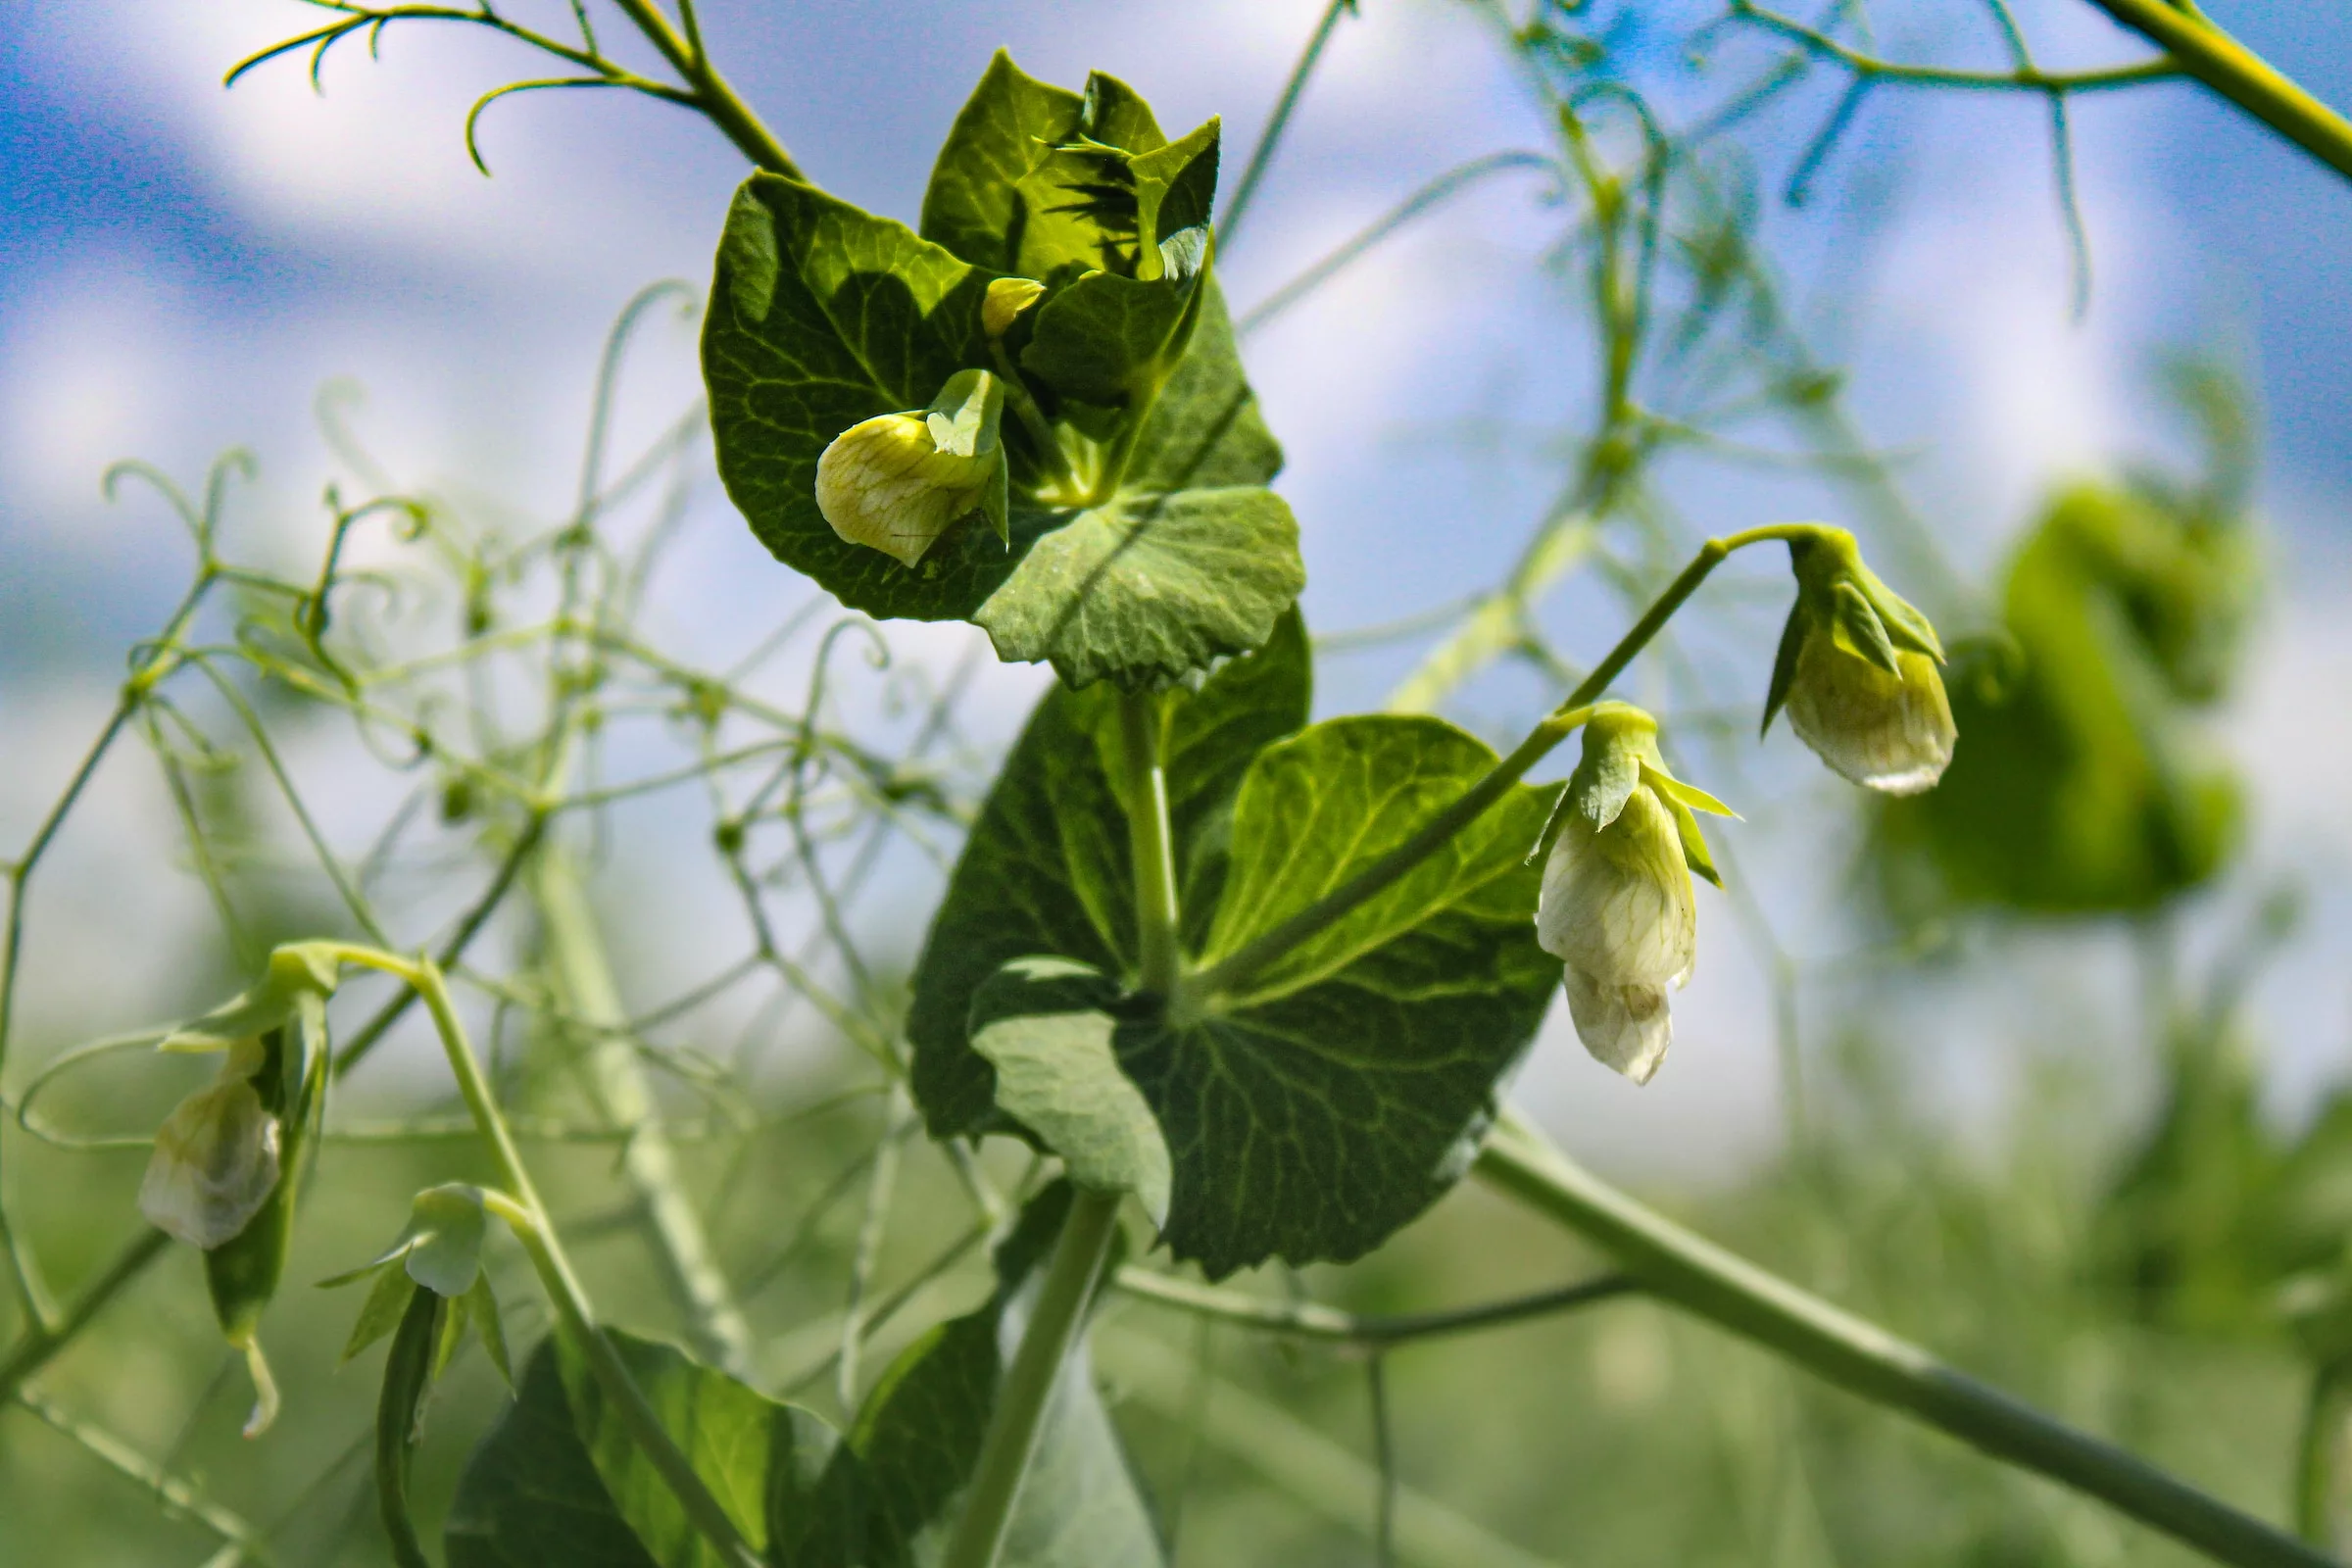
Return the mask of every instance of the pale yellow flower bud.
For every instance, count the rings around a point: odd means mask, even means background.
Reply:
[[[1003,337],[1024,312],[1046,292],[1042,283],[1022,277],[1004,277],[993,280],[988,286],[982,304],[981,317],[984,332],[992,339]]]
[[[1897,652],[1897,673],[1845,652],[1827,633],[1814,633],[1801,646],[1786,706],[1792,730],[1838,773],[1855,783],[1894,796],[1913,795],[1934,787],[1950,761],[1957,732],[1939,670],[1927,655],[1907,649]]]
[[[1850,533],[1827,528],[1789,543],[1798,592],[1783,636],[1766,704],[1765,726],[1785,706],[1795,733],[1836,771],[1855,783],[1891,795],[1913,795],[1935,786],[1950,761],[1957,732],[1937,666],[1943,655],[1932,624],[1864,566]]]
[[[820,457],[814,487],[819,510],[841,539],[884,552],[911,568],[956,522],[977,510],[1004,534],[1006,483],[1004,457],[997,440],[1003,386],[986,371],[972,370],[956,375],[929,412],[887,414],[864,420],[836,438]]]

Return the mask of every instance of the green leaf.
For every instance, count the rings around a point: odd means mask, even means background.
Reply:
[[[1534,941],[1537,873],[1521,859],[1544,819],[1546,792],[1521,786],[1421,867],[1264,970],[1248,993],[1170,1018],[1128,997],[1133,972],[1094,956],[1115,946],[1090,919],[1069,921],[1102,978],[1089,981],[1066,964],[1000,977],[972,1002],[970,1020],[984,1034],[1017,1015],[1041,1037],[961,1049],[933,1016],[917,1036],[916,1089],[939,1131],[977,1131],[1013,1121],[1075,1163],[1098,1153],[1106,1090],[1099,1050],[1106,1039],[1121,1075],[1144,1099],[1171,1156],[1170,1194],[1162,1240],[1215,1276],[1280,1256],[1295,1262],[1359,1256],[1426,1208],[1457,1178],[1491,1111],[1494,1086],[1532,1040],[1557,981],[1557,965]],[[1321,724],[1256,754],[1233,798],[1225,867],[1200,963],[1212,962],[1332,890],[1398,843],[1494,764],[1490,748],[1437,719],[1375,715]],[[1128,881],[1116,799],[1072,698],[1043,706],[974,833],[917,977],[916,1018],[969,974],[938,958],[951,941],[1026,940],[1036,929],[1002,929],[1027,900],[1007,884],[1041,866],[1124,892]],[[1195,758],[1226,777],[1243,736],[1205,729]],[[1083,1072],[1039,1072],[1040,1059],[1085,1054]],[[1171,748],[1171,794],[1186,798],[1184,753]],[[1079,871],[1052,849],[1072,842],[1093,846]],[[999,1121],[972,1104],[993,1087]],[[929,1091],[952,1082],[957,1099],[944,1105]],[[1205,837],[1196,808],[1192,843]],[[1022,1074],[994,1070],[1016,1057]]]
[[[981,1308],[940,1326],[903,1352],[878,1383],[848,1439],[858,1467],[838,1466],[826,1479],[855,1477],[870,1507],[864,1538],[875,1568],[908,1568],[934,1561],[956,1515],[976,1459],[1004,1368],[1005,1311],[1046,1253],[1067,1208],[1071,1189],[1059,1183],[1035,1200],[998,1255],[999,1289]],[[1094,1383],[1083,1340],[1062,1370],[1016,1501],[999,1568],[1159,1568],[1165,1557],[1129,1461]]]
[[[586,1373],[551,1341],[543,1341],[526,1364],[518,1398],[479,1446],[462,1478],[444,1538],[450,1568],[675,1568],[719,1560],[686,1526],[665,1487],[628,1442],[592,1388]],[[753,1543],[786,1542],[816,1522],[812,1481],[833,1454],[836,1439],[825,1423],[806,1410],[777,1403],[663,1345],[606,1330],[670,1433]],[[805,1560],[780,1546],[770,1556],[784,1568],[801,1568]],[[825,1559],[821,1568],[851,1568],[847,1560]]]
[[[1115,239],[1086,209],[1086,189],[1095,171],[1085,160],[1056,151],[1079,138],[1131,153],[1152,153],[1166,143],[1145,100],[1119,80],[1097,73],[1083,95],[1030,78],[1001,50],[955,122],[935,165],[921,208],[921,234],[972,265],[1040,280],[1064,268],[1104,266],[1106,245]]]
[[[764,1549],[768,1539],[767,1481],[771,1454],[781,1441],[789,1448],[803,1440],[789,1409],[714,1369],[701,1365],[672,1346],[605,1331],[663,1427],[755,1549]],[[734,1568],[692,1525],[667,1483],[655,1468],[579,1355],[559,1340],[558,1356],[576,1431],[617,1511],[662,1568]]]
[[[1107,272],[1091,272],[1049,296],[1036,313],[1031,339],[1021,358],[1022,368],[1063,397],[1122,413],[1149,402],[1184,350],[1206,278],[1197,270],[1189,276],[1138,280]]]
[[[408,1487],[414,1447],[419,1433],[424,1399],[431,1384],[446,1302],[431,1291],[414,1291],[396,1330],[380,1387],[375,1425],[375,1477],[380,1510],[398,1568],[431,1568],[409,1515]]]
[[[939,540],[915,568],[837,536],[818,509],[813,491],[817,461],[834,438],[867,417],[928,407],[957,371],[990,367],[978,313],[989,277],[893,221],[874,217],[796,181],[760,173],[739,189],[721,241],[702,350],[720,473],[730,495],[766,548],[854,608],[881,616],[937,619],[967,618],[1018,563],[987,528],[965,526]],[[1052,526],[1053,515],[1030,510],[1030,528]]]
[[[949,1137],[1004,1125],[994,1105],[994,1069],[966,1042],[974,993],[1006,961],[1036,954],[1058,954],[1116,977],[1128,974],[1134,957],[1133,892],[1124,822],[1099,749],[1115,717],[1112,695],[1100,689],[1081,693],[1057,687],[1043,698],[989,794],[953,874],[917,964],[907,1029],[913,1048],[912,1087],[934,1136]],[[1250,760],[1260,749],[1305,723],[1311,673],[1303,626],[1293,612],[1260,651],[1225,662],[1195,691],[1166,694],[1166,754],[1177,861],[1188,901],[1197,901],[1203,921],[1223,877],[1232,799]]]
[[[1268,483],[1282,467],[1282,450],[1268,429],[1244,373],[1221,290],[1212,275],[1200,288],[1199,313],[1184,357],[1160,394],[1141,433],[1128,469],[1128,488],[1145,492]]]
[[[997,1069],[996,1102],[1061,1157],[1070,1179],[1083,1189],[1135,1195],[1157,1224],[1165,1220],[1169,1203],[1170,1154],[1152,1108],[1120,1067],[1112,1041],[1119,988],[1099,971],[1063,958],[1016,958],[993,975],[974,999],[970,1029],[971,1047]]]
[[[1163,682],[1261,642],[1304,582],[1292,516],[1282,501],[1256,486],[1277,460],[1226,342],[1206,342],[1200,368],[1181,361],[1142,432],[1121,493],[1093,509],[1012,506],[1006,540],[968,522],[937,540],[915,567],[838,536],[817,506],[813,488],[819,457],[837,435],[870,416],[928,406],[955,375],[990,363],[977,313],[989,277],[907,231],[793,181],[762,173],[745,184],[729,217],[703,343],[721,477],[758,536],[776,555],[851,606],[880,616],[977,619],[1008,660],[1051,660],[1073,684],[1109,677],[1129,686]],[[1018,458],[1028,437],[1008,428],[1007,447]],[[1205,324],[1208,300],[1195,292]]]
[[[1082,687],[1106,678],[1128,688],[1167,683],[1221,657],[1261,646],[1305,583],[1295,520],[1286,502],[1262,487],[1235,487],[1122,499],[1083,513],[1036,541],[1018,569],[972,617],[988,632],[1000,658],[1009,662],[1051,661],[1065,684]]]
[[[1547,794],[1522,785],[1420,867],[1259,974],[1250,994],[1150,1031],[1128,1027],[1117,1037],[1121,1063],[1152,1103],[1174,1155],[1174,1189],[1164,1242],[1216,1276],[1279,1255],[1294,1262],[1360,1256],[1425,1209],[1459,1177],[1491,1113],[1494,1087],[1532,1041],[1557,982],[1557,964],[1536,945],[1533,922],[1539,874],[1521,858],[1544,825]],[[1434,718],[1377,715],[1325,722],[1261,754],[1240,791],[1233,830],[1234,859],[1201,962],[1213,962],[1362,870],[1487,771],[1496,759],[1482,742]]]

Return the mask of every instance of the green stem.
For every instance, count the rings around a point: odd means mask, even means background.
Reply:
[[[1221,244],[1228,244],[1250,206],[1285,133],[1305,85],[1313,74],[1343,13],[1354,13],[1357,0],[1330,0],[1284,87],[1218,226]]]
[[[2112,19],[2166,50],[2180,69],[2345,177],[2352,178],[2352,123],[2192,8],[2159,0],[2089,0]]]
[[[1578,1166],[1507,1112],[1476,1162],[1479,1177],[1603,1249],[1660,1298],[1758,1344],[1866,1399],[1908,1413],[2000,1460],[2066,1484],[2175,1539],[2240,1568],[2323,1568],[2333,1559],[2115,1447],[1945,1365],[1925,1351],[1790,1285],[1658,1215]]]
[[[1422,1340],[1501,1327],[1636,1294],[1641,1286],[1626,1275],[1608,1275],[1554,1289],[1455,1309],[1379,1317],[1361,1316],[1313,1301],[1280,1300],[1195,1282],[1135,1265],[1122,1265],[1111,1278],[1115,1287],[1126,1294],[1197,1315],[1273,1334],[1375,1349]]]
[[[729,1374],[747,1378],[753,1361],[750,1330],[678,1172],[674,1152],[633,1043],[622,1031],[627,1015],[613,979],[597,919],[569,857],[552,845],[539,858],[533,883],[553,977],[567,1014],[583,1023],[574,1042],[593,1102],[609,1125],[630,1130],[619,1159],[623,1176],[639,1200],[648,1242],[691,1326],[698,1349]]]
[[[1115,1237],[1120,1194],[1077,1191],[1015,1357],[1000,1388],[964,1507],[942,1561],[942,1568],[994,1568],[1056,1381],[1083,1328],[1088,1306]],[[1141,990],[1170,996],[1181,976],[1180,919],[1162,750],[1164,711],[1156,696],[1126,692],[1120,702],[1125,805],[1134,871]]]
[[[689,1521],[730,1562],[741,1568],[760,1568],[760,1559],[668,1434],[610,1342],[597,1327],[587,1296],[563,1250],[455,1008],[441,969],[427,957],[410,963],[372,950],[345,949],[339,956],[406,979],[426,1003],[463,1097],[490,1152],[506,1193],[484,1193],[484,1206],[507,1223],[523,1246],[556,1307],[560,1321],[641,1449],[669,1486]]]
[[[2352,1363],[2338,1360],[2314,1367],[2299,1440],[2294,1500],[2297,1529],[2306,1541],[2325,1550],[2334,1547],[2339,1508],[2346,1490],[2347,1427],[2352,1424]]]
[[[994,1568],[1008,1528],[1018,1492],[1041,1434],[1045,1411],[1068,1352],[1079,1336],[1086,1309],[1116,1228],[1120,1195],[1081,1191],[1076,1194],[1019,1347],[1001,1386],[976,1464],[967,1500],[940,1568]]]
[[[1171,995],[1180,977],[1178,900],[1166,781],[1161,757],[1163,710],[1155,696],[1122,694],[1119,718],[1125,767],[1130,847],[1135,873],[1141,990],[1162,996]]]
[[[1191,978],[1186,985],[1203,997],[1241,994],[1266,967],[1390,887],[1491,808],[1589,716],[1590,708],[1723,560],[1743,547],[1769,541],[1792,541],[1821,531],[1818,523],[1772,524],[1706,541],[1691,562],[1561,705],[1535,727],[1516,749],[1405,841],[1349,881]]]
[[[786,149],[711,65],[698,35],[690,39],[678,31],[652,0],[614,0],[615,5],[690,86],[697,106],[753,163],[762,169],[793,179],[806,178]]]

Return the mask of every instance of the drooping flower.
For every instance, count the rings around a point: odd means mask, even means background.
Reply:
[[[1564,964],[1564,983],[1578,1035],[1593,1057],[1640,1084],[1651,1078],[1672,1041],[1669,991],[1686,983],[1695,963],[1695,907],[1691,872],[1719,881],[1692,812],[1732,813],[1719,801],[1670,775],[1659,753],[1655,719],[1629,705],[1607,702],[1596,707],[1584,731],[1583,755],[1558,808],[1562,822],[1544,868],[1537,918],[1539,943]]]
[[[1957,734],[1939,670],[1942,649],[1929,620],[1881,582],[1861,561],[1850,532],[1824,528],[1789,544],[1798,591],[1778,651],[1763,722],[1766,729],[1785,705],[1795,733],[1838,773],[1855,783],[1898,797],[1932,789],[1949,763]]]
[[[239,1042],[214,1084],[185,1098],[161,1126],[137,1200],[142,1213],[156,1228],[208,1251],[235,1238],[262,1207],[280,1178],[280,1123],[265,1106],[252,1079],[267,1066],[268,1054],[259,1038]]]
[[[955,523],[976,511],[986,516],[1001,538],[1007,534],[1007,474],[999,433],[1004,397],[1004,384],[988,371],[972,369],[953,375],[928,411],[880,415],[862,421],[838,436],[820,456],[814,488],[819,510],[837,534],[846,541],[879,550],[911,568]]]
[[[306,1005],[314,1007],[337,986],[338,965],[330,945],[293,944],[274,950],[260,984],[173,1032],[158,1048],[169,1053],[226,1053],[222,1067],[213,1084],[186,1097],[161,1125],[137,1200],[143,1215],[158,1228],[208,1252],[236,1238],[263,1208],[279,1183],[284,1128],[272,1106],[285,1102],[284,1086],[267,1075],[288,1071],[288,1062],[269,1044]],[[307,1069],[296,1061],[291,1074],[298,1084]]]

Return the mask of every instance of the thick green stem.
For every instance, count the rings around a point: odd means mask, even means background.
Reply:
[[[587,1296],[563,1250],[456,1010],[440,969],[427,958],[410,964],[363,950],[347,950],[346,956],[409,979],[430,1011],[460,1091],[490,1152],[508,1194],[484,1194],[485,1206],[508,1223],[523,1246],[555,1305],[563,1328],[587,1360],[592,1374],[621,1416],[635,1442],[670,1487],[686,1516],[726,1560],[743,1568],[759,1568],[760,1559],[667,1433],[609,1340],[598,1330]]]
[[[2191,7],[2165,0],[2091,0],[2103,13],[2166,50],[2180,69],[2341,174],[2352,179],[2352,123]]]
[[[1116,1226],[1120,1196],[1080,1190],[1075,1197],[1012,1363],[1000,1386],[963,1512],[942,1561],[942,1568],[993,1568],[1007,1531],[1019,1489],[1041,1434],[1046,1409],[1067,1355],[1078,1337]]]
[[[2333,1559],[2109,1445],[1949,1367],[1924,1350],[1833,1306],[1672,1223],[1580,1168],[1530,1128],[1506,1114],[1476,1162],[1480,1178],[1600,1247],[1656,1296],[1752,1341],[1866,1399],[1902,1411],[1999,1459],[2072,1487],[2165,1534],[2239,1568],[2323,1568]]]
[[[1689,564],[1556,710],[1545,717],[1514,751],[1406,840],[1341,887],[1249,942],[1187,982],[1200,996],[1241,994],[1265,967],[1390,887],[1499,801],[1528,772],[1585,721],[1591,706],[1729,555],[1751,544],[1798,539],[1820,531],[1820,524],[1773,524],[1708,540]]]
[[[2296,1526],[2304,1539],[2322,1549],[2335,1549],[2341,1535],[2340,1520],[2347,1490],[2348,1437],[2352,1437],[2352,1363],[2333,1361],[2314,1368],[2299,1441],[2295,1484]]]
[[[942,1568],[994,1568],[1057,1379],[1080,1333],[1114,1238],[1121,1194],[1078,1190],[1011,1365],[1000,1386],[963,1511],[942,1561]],[[1163,709],[1152,694],[1123,694],[1120,710],[1125,804],[1134,870],[1141,990],[1169,996],[1181,975],[1180,918],[1162,752]]]
[[[691,1327],[699,1350],[735,1377],[748,1377],[753,1362],[750,1331],[677,1170],[675,1154],[636,1050],[620,1030],[626,1017],[593,909],[568,856],[552,846],[538,858],[533,884],[555,985],[569,1016],[581,1024],[575,1044],[589,1093],[607,1123],[629,1132],[621,1153],[621,1172],[639,1200],[648,1243]]]

